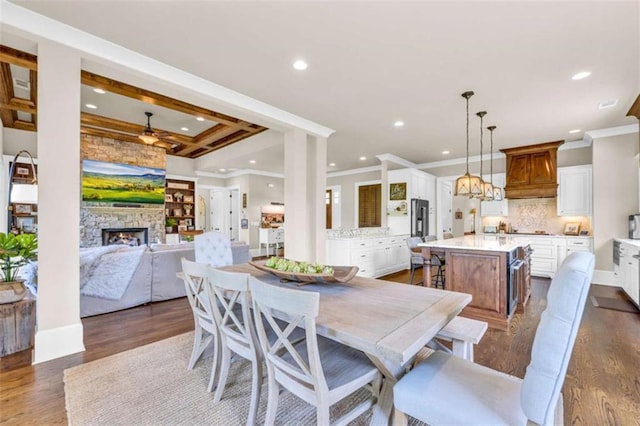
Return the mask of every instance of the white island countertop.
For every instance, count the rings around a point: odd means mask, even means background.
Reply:
[[[530,244],[525,236],[519,235],[516,237],[508,235],[488,235],[471,235],[462,237],[425,242],[417,245],[420,247],[424,247],[448,249],[462,249],[467,250],[490,251],[508,252],[516,248]]]

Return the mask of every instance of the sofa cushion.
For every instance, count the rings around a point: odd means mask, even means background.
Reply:
[[[227,266],[233,264],[233,258],[230,240],[228,236],[220,232],[213,231],[194,236],[195,246],[195,261],[201,263],[205,263],[215,267]]]
[[[194,243],[192,242],[185,242],[187,243],[171,244],[151,244],[150,249],[155,252],[159,251],[163,251],[183,249],[193,249],[194,247]]]

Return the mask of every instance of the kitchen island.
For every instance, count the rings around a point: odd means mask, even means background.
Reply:
[[[530,294],[529,242],[521,236],[517,238],[501,235],[473,235],[451,239],[432,241],[420,244],[424,260],[423,277],[423,285],[431,286],[431,254],[436,254],[445,260],[445,290],[472,294],[472,301],[463,311],[461,315],[471,318],[487,321],[490,327],[508,331],[510,321],[519,305],[525,306]]]

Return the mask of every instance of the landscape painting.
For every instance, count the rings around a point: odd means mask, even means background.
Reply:
[[[89,160],[83,160],[82,193],[82,201],[93,202],[132,203],[165,204],[165,169],[142,167],[124,164]]]

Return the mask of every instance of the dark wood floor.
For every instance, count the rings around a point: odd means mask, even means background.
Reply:
[[[15,424],[45,424],[66,423],[63,380],[62,375],[64,369],[185,332],[193,329],[193,321],[186,298],[134,308],[124,311],[83,319],[85,352],[33,366],[27,366],[0,373],[0,423]],[[580,331],[564,385],[565,423],[595,425],[640,425],[640,315],[596,308],[588,300]],[[475,350],[476,362],[520,377],[524,375],[536,326],[544,306],[549,279],[534,279],[532,298],[526,312],[516,315],[509,332],[489,330]],[[590,294],[609,297],[624,298],[618,289],[594,285]],[[389,280],[407,283],[409,274],[404,272],[385,277]]]

